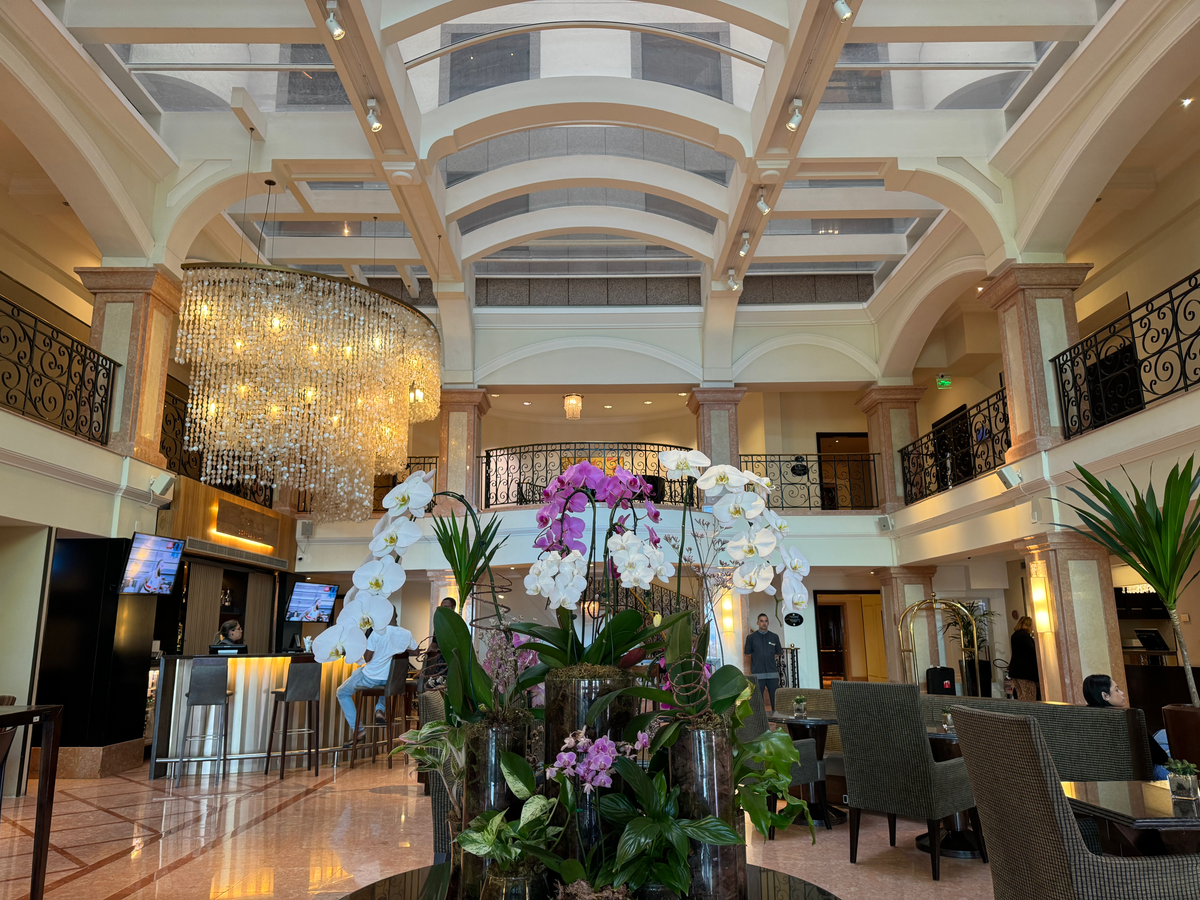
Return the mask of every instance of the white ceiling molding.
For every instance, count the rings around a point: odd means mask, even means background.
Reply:
[[[488,376],[506,366],[538,355],[561,350],[598,348],[625,351],[663,361],[681,370],[697,382],[701,379],[702,367],[697,363],[678,354],[660,347],[631,340],[600,335],[582,335],[534,343],[512,350],[476,367],[475,374],[475,383],[485,383]]]
[[[848,343],[826,335],[801,333],[780,336],[757,345],[740,356],[733,364],[732,370],[735,379],[753,362],[778,349],[794,346],[817,346],[836,351],[845,356],[863,368],[874,378],[879,378],[879,368],[877,363],[864,352]]]

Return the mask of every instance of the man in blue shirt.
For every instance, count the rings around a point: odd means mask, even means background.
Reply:
[[[781,652],[781,642],[779,636],[768,630],[769,620],[767,614],[760,614],[757,618],[757,630],[748,635],[745,642],[744,651],[750,669],[746,674],[758,681],[758,691],[766,689],[770,702],[770,707],[774,711],[775,693],[779,685],[778,668],[778,658]]]

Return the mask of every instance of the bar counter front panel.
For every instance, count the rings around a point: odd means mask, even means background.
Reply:
[[[263,770],[274,700],[271,691],[285,687],[288,668],[293,660],[312,661],[311,654],[272,654],[219,657],[165,656],[160,660],[159,688],[155,703],[151,766],[152,779],[174,774],[172,765],[178,758],[187,714],[187,697],[194,658],[223,658],[228,660],[230,700],[228,727],[228,772],[239,773]],[[323,755],[339,750],[350,734],[334,692],[358,666],[338,661],[322,664],[318,741]],[[186,774],[215,774],[221,707],[200,707],[192,710],[192,735],[210,735],[204,740],[189,741],[187,757],[213,757],[209,760],[188,763]],[[308,735],[297,735],[287,742],[292,767],[304,768]],[[289,729],[307,727],[305,703],[291,703]],[[275,735],[273,754],[281,749],[281,735]],[[281,706],[275,729],[283,728],[283,710]],[[322,765],[334,762],[327,756],[322,756]]]

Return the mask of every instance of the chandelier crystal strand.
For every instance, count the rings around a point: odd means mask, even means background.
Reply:
[[[440,392],[440,340],[431,322],[414,309],[372,289],[349,282],[305,272],[261,266],[193,264],[186,266],[176,359],[193,367],[187,430],[189,449],[203,453],[203,481],[217,484],[246,481],[294,488],[309,495],[311,515],[318,521],[364,520],[372,514],[375,474],[402,472],[407,464],[410,384],[423,386],[420,416],[436,415]]]

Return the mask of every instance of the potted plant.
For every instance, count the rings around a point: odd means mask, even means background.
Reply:
[[[1200,504],[1193,505],[1200,483],[1200,473],[1194,474],[1194,454],[1182,467],[1176,462],[1164,483],[1161,507],[1151,481],[1144,494],[1131,481],[1132,498],[1122,494],[1109,482],[1103,483],[1079,464],[1077,468],[1088,492],[1070,489],[1086,506],[1071,506],[1083,521],[1084,527],[1066,526],[1092,539],[1135,570],[1153,588],[1167,610],[1176,639],[1192,704],[1171,704],[1162,709],[1172,756],[1183,759],[1200,759],[1200,700],[1177,610],[1179,595],[1197,576],[1184,580],[1200,545]]]
[[[815,831],[807,802],[790,794],[793,766],[799,759],[799,754],[787,732],[769,730],[749,740],[743,740],[738,736],[746,719],[752,714],[749,698],[754,686],[746,686],[733,710],[734,805],[748,814],[754,827],[767,839],[771,829],[784,830],[803,812],[815,844]],[[780,797],[785,801],[783,809],[778,809],[777,802]]]
[[[966,696],[991,696],[990,626],[997,613],[988,609],[985,601],[965,599],[954,602],[962,609],[951,608],[949,618],[944,622],[942,630],[950,639],[962,647],[964,659],[960,667]],[[975,648],[969,646],[972,633],[975,640]]]
[[[942,728],[944,732],[949,732],[954,730],[954,726],[951,709],[950,707],[943,707],[941,711],[942,721]]]
[[[1185,760],[1171,758],[1166,764],[1170,792],[1173,799],[1190,800],[1194,801],[1200,798],[1200,791],[1198,791],[1197,766]]]
[[[807,717],[807,701],[805,695],[800,694],[793,697],[793,715],[802,719]]]

